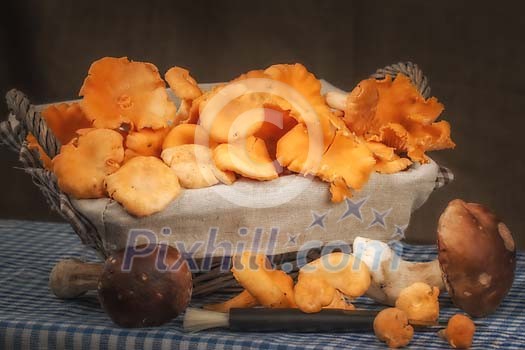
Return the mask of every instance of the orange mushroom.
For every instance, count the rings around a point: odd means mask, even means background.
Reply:
[[[174,124],[176,108],[173,102],[168,97],[165,84],[159,74],[158,70],[153,64],[142,62],[129,61],[126,57],[119,58],[105,57],[92,63],[79,95],[85,97],[81,102],[82,108],[95,127],[102,128],[117,129],[123,124],[129,124],[132,130],[140,130],[144,128],[158,129],[167,127]]]
[[[212,159],[212,151],[207,147],[195,144],[186,144],[169,148],[164,150],[161,155],[163,160],[173,171],[177,176],[182,186],[186,188],[200,188],[212,186],[220,182],[230,185],[234,182],[236,178],[234,173],[227,171],[222,171],[217,168]]]
[[[376,161],[375,167],[375,171],[380,173],[387,174],[397,173],[398,172],[404,170],[409,167],[412,163],[411,159],[399,157],[395,152],[395,150],[393,147],[389,147],[379,142],[367,141],[366,145],[370,150],[373,154]]]
[[[456,349],[468,349],[471,347],[474,335],[476,328],[474,322],[467,316],[460,314],[456,314],[449,319],[449,320],[446,328],[438,332],[438,335],[444,339],[449,343],[452,348]]]
[[[78,199],[95,198],[99,198],[104,197],[106,193],[103,182],[107,175],[111,174],[118,170],[124,158],[123,138],[121,134],[113,130],[105,129],[92,129],[87,131],[66,145],[62,146],[60,152],[52,161],[53,166],[53,170],[58,180],[58,185],[62,191]]]
[[[232,271],[235,278],[261,305],[272,308],[282,308],[295,307],[293,292],[293,279],[283,271],[277,270],[273,270],[267,257],[263,254],[247,251],[234,257]]]
[[[165,79],[176,96],[183,100],[193,100],[199,97],[203,93],[198,86],[196,80],[190,75],[188,70],[181,67],[176,66],[171,68],[167,71],[165,75]]]
[[[298,121],[306,124],[308,128],[319,128],[322,135],[325,149],[327,149],[331,143],[336,131],[344,127],[344,123],[331,112],[330,109],[321,93],[321,84],[319,80],[301,64],[277,64],[269,67],[263,72],[271,78],[290,86],[293,90],[299,93],[308,103],[314,113],[308,113],[305,115],[292,111],[291,115],[295,117]]]
[[[272,160],[276,160],[277,143],[281,137],[285,135],[289,131],[298,123],[293,117],[291,117],[289,111],[281,111],[277,109],[265,108],[264,121],[261,127],[254,135],[254,136],[264,140],[271,158]]]
[[[145,128],[138,131],[130,131],[126,138],[125,144],[126,148],[125,153],[125,159],[126,161],[136,156],[151,156],[160,157],[164,140],[166,136],[171,130],[168,128],[163,128],[155,130]]]
[[[278,174],[269,155],[265,144],[263,140],[253,136],[249,136],[248,138],[232,144],[222,144],[216,147],[213,152],[213,158],[215,163],[218,168],[224,171],[231,171],[246,177],[258,180],[271,180],[277,178]]]
[[[379,98],[379,94],[375,80],[371,79],[361,81],[348,95],[337,93],[327,93],[326,96],[327,103],[332,106],[336,106],[344,112],[342,118],[349,129],[353,131],[356,135],[361,136],[365,134],[369,130],[369,126],[373,121],[375,117],[378,102]]]
[[[298,307],[304,312],[310,313],[319,311],[325,307],[335,307],[352,308],[352,306],[346,306],[342,304],[343,295],[353,299],[360,296],[366,292],[371,283],[370,272],[366,265],[352,255],[339,252],[335,252],[326,255],[303,266],[299,272],[298,281],[294,288],[295,301]]]
[[[77,136],[76,131],[85,128],[90,128],[92,124],[80,107],[78,103],[61,103],[59,104],[51,105],[42,110],[42,115],[47,125],[62,145],[66,144]]]
[[[335,91],[327,94],[327,101],[330,106],[344,110],[344,119],[351,131],[364,136],[367,140],[381,142],[388,146],[395,148],[398,153],[407,153],[411,161],[428,162],[425,151],[454,148],[455,144],[450,137],[450,124],[445,121],[435,122],[445,107],[434,98],[424,99],[408,78],[402,74],[398,74],[394,80],[388,75],[382,80],[368,79],[361,82],[348,96]],[[408,163],[404,161],[397,164],[404,164]]]
[[[317,174],[318,167],[325,149],[324,145],[321,137],[314,137],[319,135],[312,135],[305,124],[299,123],[278,140],[276,147],[276,157],[280,165],[294,172],[303,174],[304,175]]]
[[[304,123],[310,128],[318,128],[326,150],[334,135],[335,131],[344,125],[330,110],[320,92],[321,86],[319,80],[301,64],[292,65],[273,65],[263,71],[257,70],[246,73],[224,85],[217,87],[207,94],[199,105],[199,114],[201,125],[209,132],[211,137],[217,141],[223,143],[235,141],[255,134],[263,127],[265,120],[264,109],[272,109],[279,112],[286,112],[300,123]]]
[[[390,348],[396,348],[403,347],[409,344],[413,337],[414,333],[413,327],[409,324],[407,315],[404,311],[396,308],[387,308],[380,311],[374,320],[373,326],[376,337],[381,341],[386,342],[386,345]]]
[[[438,287],[431,286],[423,282],[417,282],[403,289],[402,289],[395,303],[396,308],[403,310],[406,314],[411,324],[418,325],[432,325],[436,323],[439,316],[439,303],[438,299],[440,291]]]
[[[190,75],[188,70],[180,67],[172,67],[165,73],[165,80],[169,83],[170,88],[179,99],[181,99],[181,104],[177,112],[176,123],[185,123],[189,121],[190,117],[190,113],[192,105],[192,101],[198,98],[202,95],[202,92],[194,78]]]
[[[346,131],[338,131],[332,144],[322,157],[319,169],[317,175],[324,181],[331,183],[332,201],[340,201],[349,196],[349,188],[359,190],[365,185],[374,169],[376,162],[372,152],[367,148],[365,144],[358,142],[354,136]]]
[[[197,124],[179,124],[170,130],[170,131],[163,141],[162,149],[164,150],[169,148],[186,144],[197,144],[213,148],[218,144],[209,138],[209,136],[204,128]]]
[[[159,159],[155,157],[137,156],[128,161],[117,171],[105,178],[104,183],[110,197],[118,202],[130,213],[139,217],[147,216],[163,210],[173,200],[180,194],[180,186],[177,177],[173,171]]]

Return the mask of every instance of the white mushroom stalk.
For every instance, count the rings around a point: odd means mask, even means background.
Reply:
[[[49,286],[52,292],[58,297],[63,299],[74,298],[80,296],[90,290],[96,290],[97,288],[98,282],[103,270],[104,265],[100,263],[88,263],[75,259],[66,259],[57,263],[51,272],[49,279]]]
[[[427,262],[413,262],[402,260],[386,243],[361,237],[355,237],[353,244],[354,255],[367,265],[371,274],[371,284],[366,293],[367,296],[383,304],[390,305],[394,305],[402,289],[403,289],[417,282],[423,282],[431,286],[436,286],[442,291],[445,287],[443,282],[441,268],[438,260]]]
[[[327,104],[332,108],[343,111],[345,110],[348,95],[346,92],[340,91],[331,91],[326,94],[325,97]]]

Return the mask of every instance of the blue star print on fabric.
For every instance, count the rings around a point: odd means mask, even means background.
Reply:
[[[368,228],[372,227],[376,225],[380,225],[381,227],[386,228],[385,219],[389,214],[391,212],[392,208],[389,209],[383,212],[380,212],[373,208],[372,209],[374,216],[374,218],[370,224],[369,224]]]
[[[313,211],[311,211],[312,217],[313,217],[313,221],[312,222],[308,228],[312,228],[316,226],[318,226],[324,229],[326,228],[324,220],[328,214],[328,212],[327,212],[323,214],[319,214]]]
[[[286,244],[286,245],[290,245],[294,246],[297,245],[297,239],[299,235],[300,234],[293,234],[287,233],[288,240]]]
[[[338,221],[341,221],[351,216],[354,216],[362,222],[363,220],[361,212],[361,209],[368,199],[368,197],[367,197],[355,202],[347,198],[345,200],[347,207],[346,211],[343,214],[339,219]]]
[[[405,239],[405,232],[408,226],[408,224],[403,226],[395,225],[395,229],[394,234],[390,237],[396,240],[401,240]]]

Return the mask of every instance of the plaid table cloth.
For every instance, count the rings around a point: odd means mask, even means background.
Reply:
[[[56,262],[67,257],[76,257],[88,260],[97,260],[96,255],[83,246],[68,224],[4,220],[0,220],[0,349],[197,349],[216,348],[239,349],[367,349],[387,348],[371,333],[315,334],[267,333],[235,333],[219,330],[189,334],[182,332],[182,318],[180,317],[161,327],[149,329],[123,329],[115,326],[99,307],[95,293],[90,293],[78,299],[65,301],[55,298],[47,286],[49,272]],[[476,320],[480,324],[475,335],[473,349],[525,349],[525,253],[518,252],[517,275],[512,290],[496,313],[484,319]],[[435,331],[416,333],[409,347],[415,349],[449,349],[448,344],[437,336]],[[433,246],[398,245],[405,259],[418,260],[427,260],[435,258],[436,252]],[[444,294],[441,298],[441,319],[445,320],[459,311]],[[354,303],[358,308],[379,308],[367,298],[360,298]],[[224,295],[214,295],[206,298],[206,302],[218,301],[228,297]],[[192,300],[192,306],[200,306],[204,300]]]

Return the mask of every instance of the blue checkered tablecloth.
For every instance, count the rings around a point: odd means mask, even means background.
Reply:
[[[94,292],[76,300],[63,301],[54,297],[47,286],[49,272],[56,262],[65,257],[78,257],[90,260],[96,260],[95,254],[83,246],[68,224],[0,220],[0,349],[182,349],[228,348],[235,349],[339,349],[347,348],[364,349],[387,348],[370,333],[318,334],[262,333],[235,333],[218,330],[189,334],[183,332],[181,328],[181,316],[165,326],[149,329],[123,329],[115,326],[100,308]],[[482,323],[475,334],[474,349],[525,349],[525,253],[521,251],[518,255],[517,275],[511,292],[496,313],[477,322]],[[415,349],[448,349],[448,345],[433,332],[416,332],[409,347]],[[427,260],[435,257],[435,248],[428,246],[413,246],[404,244],[403,249],[403,258],[415,260]],[[441,298],[441,318],[446,319],[458,311],[444,294]],[[379,307],[366,298],[359,298],[355,303],[357,307],[368,308]],[[207,298],[207,302],[223,299],[225,295],[215,295]],[[203,300],[194,300],[191,305],[200,306]]]

